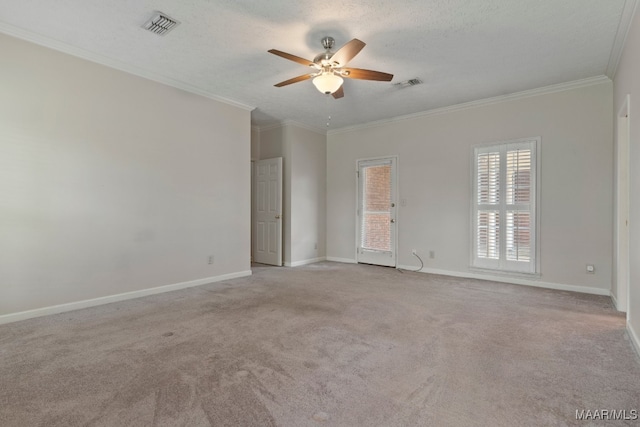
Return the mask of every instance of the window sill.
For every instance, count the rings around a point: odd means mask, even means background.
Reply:
[[[520,278],[529,279],[540,279],[542,275],[538,272],[534,273],[519,272],[515,271],[501,270],[485,268],[470,266],[468,271],[472,272],[485,275],[490,275],[504,277]]]

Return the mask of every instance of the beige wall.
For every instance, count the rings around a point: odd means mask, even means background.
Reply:
[[[326,136],[293,124],[286,124],[277,127],[261,130],[259,137],[259,150],[261,159],[283,157],[283,261],[286,266],[298,265],[325,257],[326,167]]]
[[[326,222],[325,218],[326,206],[326,136],[309,130],[294,126],[287,126],[288,134],[291,141],[291,206],[290,210],[291,226],[291,251],[289,261],[293,265],[325,257],[325,236]]]
[[[249,272],[250,244],[250,112],[137,77],[0,34],[2,61],[0,68],[0,280],[0,315],[203,279]],[[214,255],[214,265],[208,265],[208,256]]]
[[[612,86],[610,82],[577,89],[514,100],[442,114],[412,118],[348,131],[329,132],[327,160],[327,258],[332,259],[353,260],[355,256],[355,214],[356,194],[355,175],[356,159],[381,156],[398,155],[399,199],[406,201],[406,206],[400,206],[398,216],[398,264],[416,267],[420,265],[410,252],[414,247],[424,260],[426,270],[453,274],[470,273],[470,247],[471,151],[474,144],[541,136],[541,182],[540,219],[541,275],[537,284],[608,294],[611,284],[612,222]],[[586,274],[586,263],[595,264],[596,274]],[[435,259],[428,259],[428,251],[435,251]]]
[[[251,160],[253,161],[260,160],[260,132],[258,128],[252,127],[251,130]]]
[[[614,79],[614,101],[612,115],[616,116],[628,93],[631,97],[630,106],[630,181],[629,254],[630,262],[628,326],[633,335],[638,351],[640,352],[640,201],[640,149],[640,111],[637,107],[640,103],[640,14],[636,11]]]

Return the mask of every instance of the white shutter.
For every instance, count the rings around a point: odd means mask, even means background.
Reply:
[[[481,205],[484,204],[495,204],[499,203],[500,196],[499,192],[500,182],[500,156],[499,152],[489,152],[489,153],[478,154],[477,164],[478,164],[477,176],[478,184],[478,194],[477,203]]]
[[[477,155],[476,164],[477,169],[476,173],[477,191],[476,199],[477,205],[477,234],[476,232],[477,257],[488,260],[499,260],[500,248],[500,215],[499,211],[500,195],[500,154],[497,150],[483,153]]]
[[[535,215],[536,181],[536,150],[539,139],[530,139],[474,148],[473,217],[473,244],[472,265],[476,267],[528,273],[536,273],[536,219]]]
[[[506,255],[506,261],[531,262],[531,220],[530,203],[531,199],[532,155],[532,148],[516,148],[507,150],[506,155]]]
[[[495,210],[479,210],[477,217],[478,224],[477,243],[477,257],[479,258],[499,260],[500,251],[500,232],[500,219],[499,212]]]

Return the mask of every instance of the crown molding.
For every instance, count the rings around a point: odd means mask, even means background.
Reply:
[[[284,127],[284,122],[280,121],[278,122],[266,125],[258,126],[259,125],[253,126],[251,126],[258,130],[258,132],[263,132],[280,128]]]
[[[295,121],[290,119],[283,120],[283,124],[287,126],[292,126],[300,128],[316,133],[323,135],[327,135],[327,131],[324,129],[318,128],[314,126]]]
[[[272,124],[261,126],[251,126],[261,132],[267,131],[280,128],[284,128],[286,126],[292,126],[300,128],[316,133],[323,135],[327,135],[327,131],[310,125],[295,121],[290,119],[285,120]]]
[[[13,37],[55,50],[67,54],[114,69],[172,87],[242,109],[242,110],[253,111],[255,107],[222,97],[201,89],[184,82],[156,74],[102,55],[96,54],[54,39],[47,37],[1,22],[0,23],[0,32]]]
[[[599,76],[562,83],[525,91],[489,98],[454,105],[396,117],[345,127],[328,131],[326,135],[332,135],[350,132],[380,126],[391,123],[418,118],[428,117],[450,113],[516,100],[542,95],[549,94],[612,82],[609,77],[602,75]]]
[[[626,0],[623,9],[619,25],[618,26],[616,34],[605,74],[612,79],[614,78],[619,64],[627,37],[631,27],[631,24],[637,8],[638,0]]]

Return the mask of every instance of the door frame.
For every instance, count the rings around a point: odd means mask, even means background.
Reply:
[[[630,121],[631,117],[630,110],[630,95],[626,95],[616,117],[615,164],[616,162],[615,193],[616,202],[615,207],[616,214],[615,221],[614,243],[616,295],[612,295],[618,311],[626,312],[628,317],[630,265],[629,250],[630,236],[629,232],[630,186]],[[621,171],[622,164],[626,165],[626,175],[623,167]],[[622,139],[620,130],[625,131]]]
[[[360,199],[359,176],[360,162],[392,160],[392,182],[391,184],[392,198],[391,202],[395,204],[395,209],[393,215],[395,219],[395,237],[392,248],[394,255],[394,268],[398,268],[398,237],[399,211],[398,207],[399,193],[398,191],[399,187],[398,181],[399,173],[399,155],[382,156],[370,157],[356,159],[355,164],[355,187],[356,191],[355,198],[355,238],[354,259],[357,264],[358,260],[360,241],[360,217],[358,214]]]

